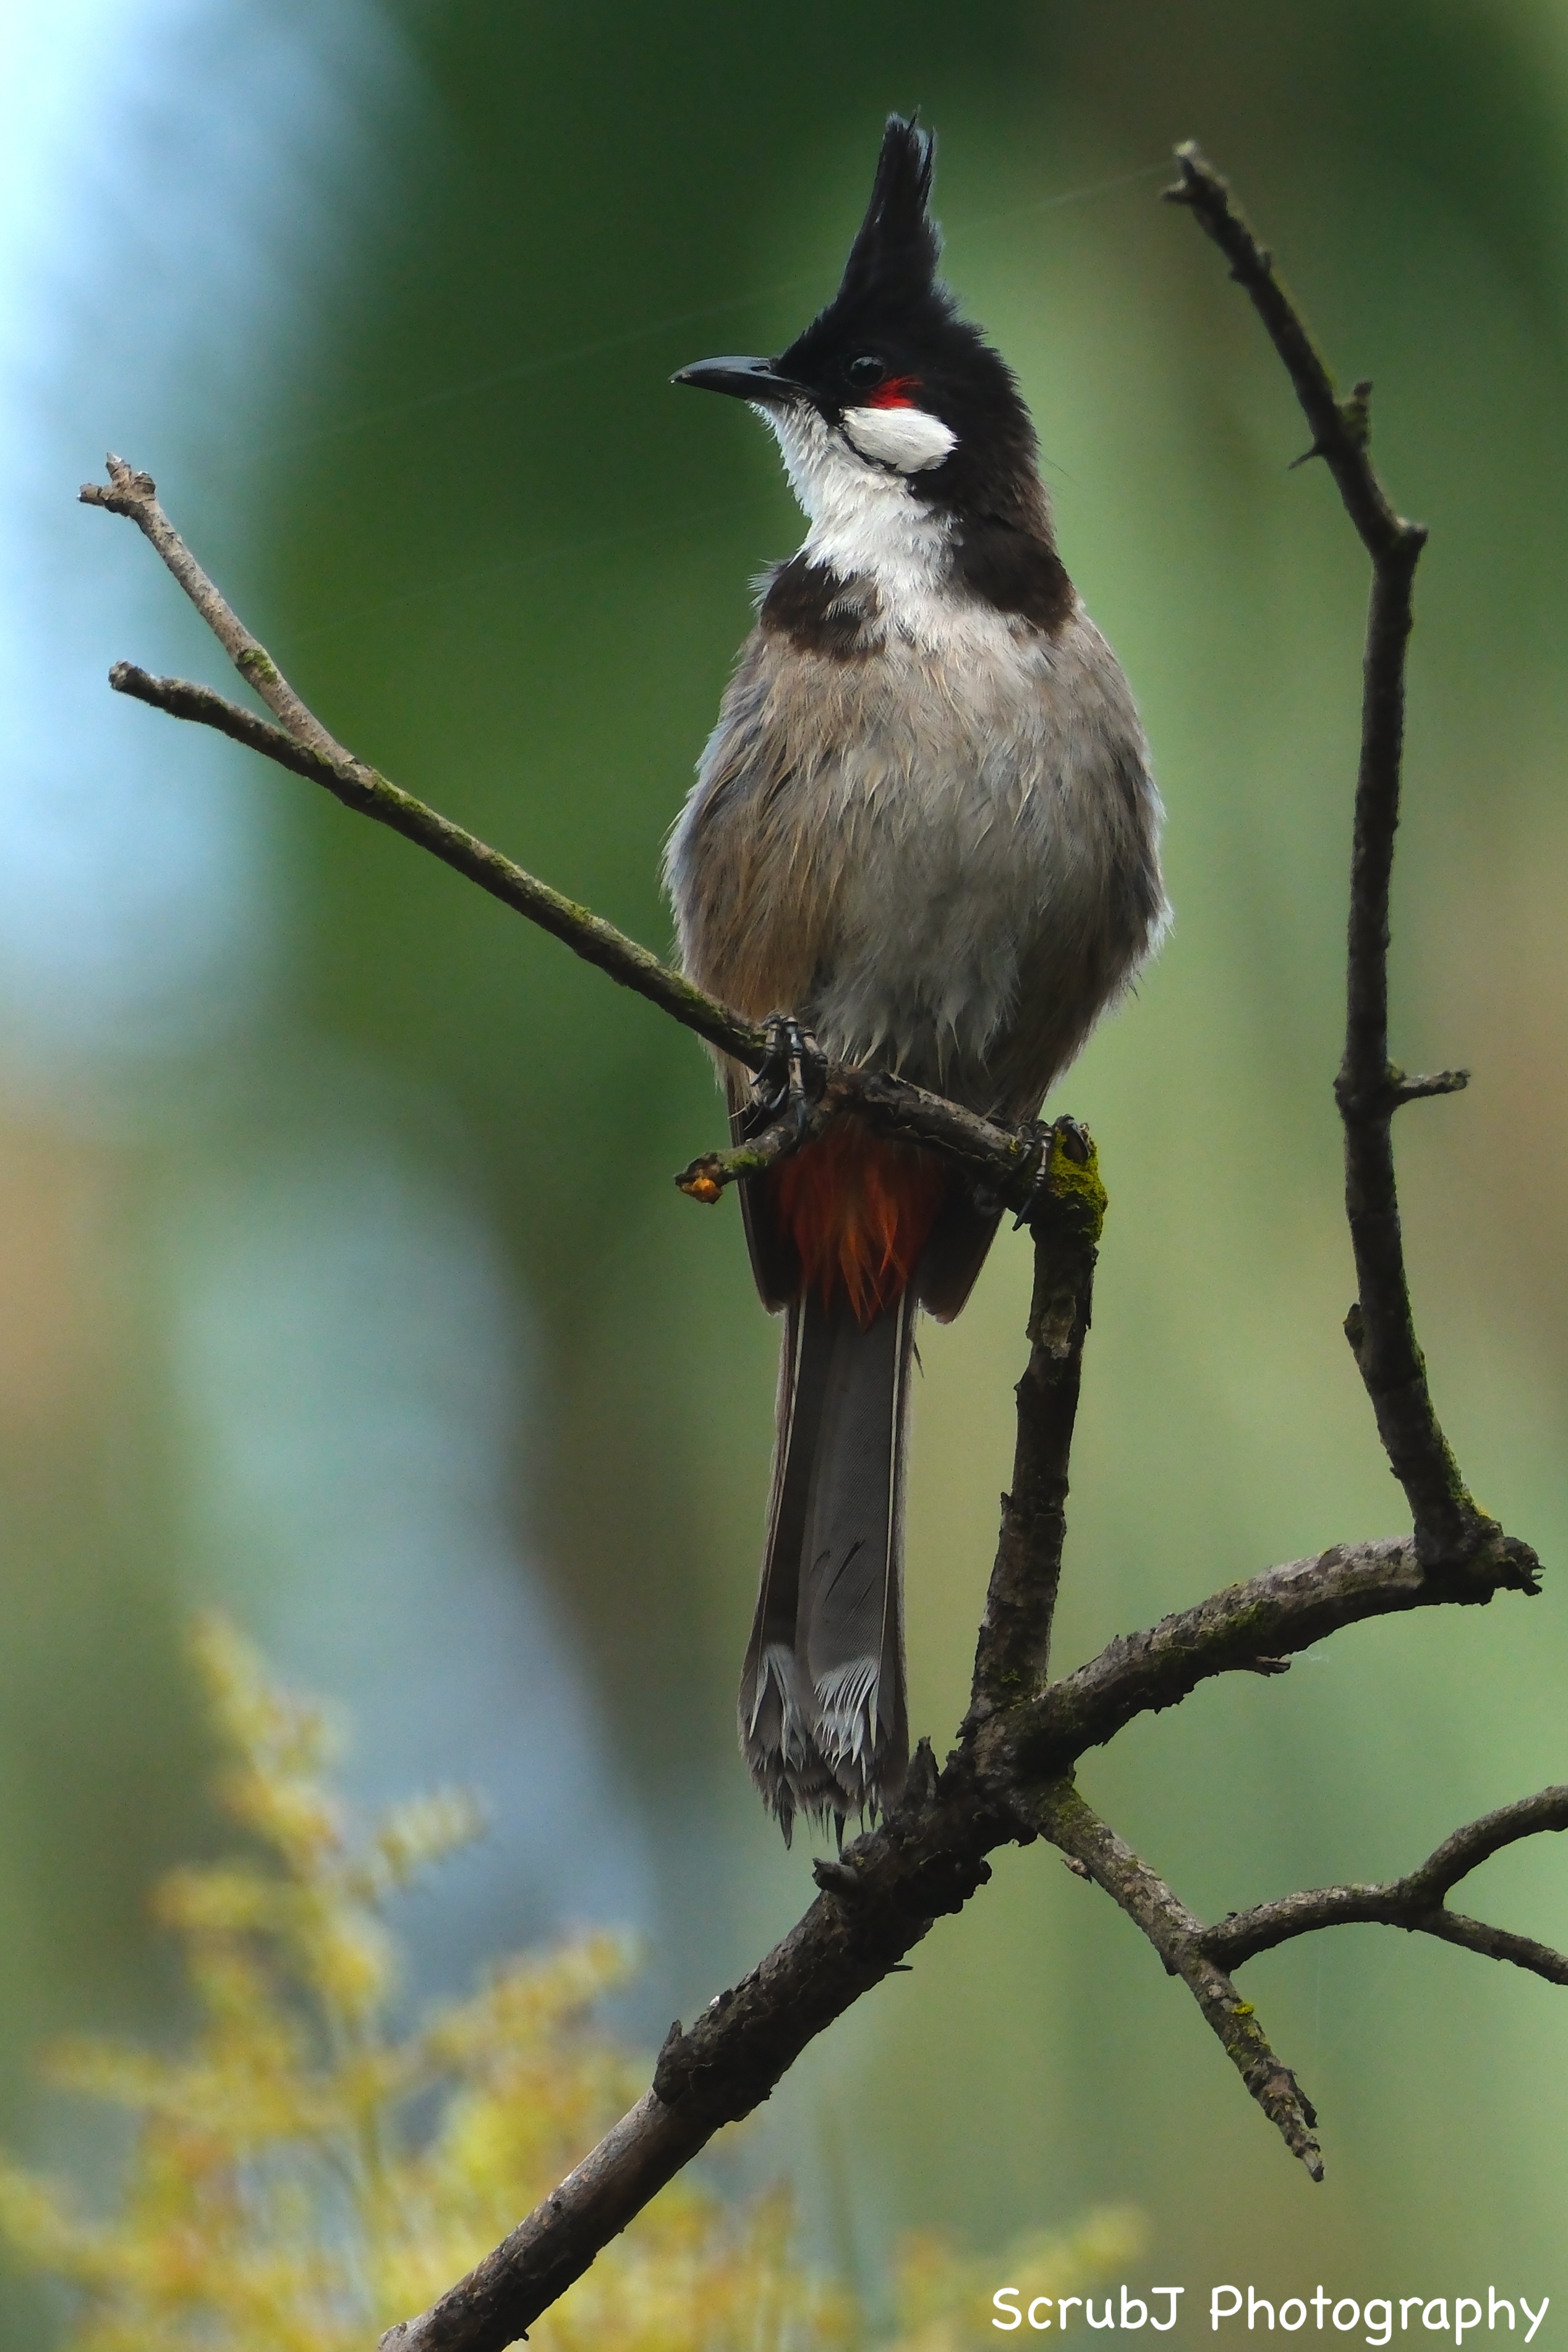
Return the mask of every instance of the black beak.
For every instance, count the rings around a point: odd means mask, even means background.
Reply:
[[[721,357],[696,362],[674,373],[671,383],[723,393],[750,401],[770,404],[795,401],[804,396],[804,387],[778,374],[770,360],[749,357]]]

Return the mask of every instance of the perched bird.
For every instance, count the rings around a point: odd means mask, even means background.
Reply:
[[[1032,423],[1011,372],[938,280],[931,135],[895,115],[887,123],[869,205],[834,299],[780,357],[704,360],[673,379],[745,400],[772,429],[810,529],[799,551],[763,577],[758,611],[666,856],[684,969],[702,987],[751,1017],[791,1014],[830,1057],[887,1067],[1003,1121],[1026,1120],[1156,944],[1167,919],[1157,850],[1162,812],[1135,705],[1113,653],[1087,615],[1057,551]],[[752,1266],[764,1304],[785,1312],[772,1492],[758,1603],[740,1693],[740,1738],[754,1780],[788,1838],[795,1812],[842,1820],[896,1801],[908,1766],[901,1580],[904,1461],[916,1307],[946,1321],[963,1306],[994,1236],[999,1208],[937,1157],[845,1120],[742,1189]],[[736,1125],[746,1118],[751,1074],[731,1063],[723,1070]]]

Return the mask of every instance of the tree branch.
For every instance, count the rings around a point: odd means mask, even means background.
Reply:
[[[1463,1071],[1408,1078],[1387,1057],[1388,894],[1400,789],[1405,663],[1414,572],[1426,534],[1395,513],[1369,462],[1367,383],[1342,401],[1310,336],[1217,173],[1189,146],[1173,197],[1193,210],[1259,310],[1373,564],[1352,880],[1345,1049],[1337,1090],[1346,1137],[1346,1202],[1361,1293],[1347,1325],[1387,1453],[1411,1502],[1414,1536],[1344,1546],[1275,1568],[1125,1638],[1054,1685],[1045,1681],[1065,1534],[1068,1462],[1104,1196],[1088,1138],[1069,1121],[1016,1134],[884,1073],[830,1066],[820,1094],[737,1149],[699,1160],[677,1180],[694,1198],[714,1200],[847,1113],[950,1157],[1034,1227],[1037,1267],[1014,1466],[961,1740],[941,1772],[922,1740],[900,1800],[879,1825],[816,1868],[819,1895],[781,1944],[689,2028],[671,2028],[647,2094],[537,2210],[426,2314],[388,2332],[398,2352],[497,2352],[521,2333],[723,2124],[754,2109],[815,2035],[895,1969],[941,1913],[957,1911],[988,1877],[991,1851],[1043,1835],[1110,1894],[1187,1986],[1257,2101],[1315,2178],[1322,2172],[1312,2109],[1232,1984],[1229,1970],[1276,1942],[1350,1918],[1384,1917],[1568,1982],[1563,1956],[1447,1910],[1447,1892],[1479,1861],[1517,1837],[1568,1825],[1568,1790],[1552,1790],[1457,1832],[1407,1880],[1290,1895],[1207,1928],[1086,1803],[1070,1779],[1077,1759],[1140,1715],[1173,1706],[1220,1673],[1282,1671],[1293,1653],[1373,1615],[1539,1590],[1535,1553],[1478,1509],[1464,1488],[1431,1403],[1411,1315],[1394,1183],[1390,1120],[1401,1103],[1460,1088]],[[748,1068],[763,1065],[770,1033],[709,998],[621,933],[526,873],[346,751],[310,712],[174,532],[147,478],[111,457],[109,485],[85,487],[82,499],[135,520],[279,723],[275,726],[204,688],[117,664],[116,689],[239,740],[425,848]]]
[[[1083,1352],[1090,1322],[1093,1276],[1107,1200],[1089,1132],[1069,1119],[1060,1119],[1050,1131],[1043,1179],[1056,1192],[1057,1213],[1036,1225],[1034,1284],[1027,1327],[1032,1353],[1017,1388],[1016,1445],[1010,1491],[1004,1498],[998,1546],[978,1640],[970,1710],[960,1737],[970,1740],[984,1721],[1045,1685],[1066,1535],[1066,1501]]]
[[[830,1062],[820,1096],[797,1115],[793,1108],[774,1124],[733,1150],[701,1156],[674,1179],[678,1188],[701,1202],[714,1202],[728,1186],[759,1173],[816,1136],[842,1114],[850,1112],[881,1134],[931,1149],[960,1167],[1005,1207],[1026,1215],[1039,1186],[1047,1131],[1032,1124],[1019,1130],[1003,1127],[941,1096],[883,1071]]]
[[[1212,1948],[1203,1925],[1085,1801],[1068,1780],[1049,1786],[1040,1800],[1038,1817],[1042,1833],[1086,1871],[1139,1926],[1161,1957],[1169,1973],[1182,1978],[1249,2092],[1314,2180],[1321,2180],[1325,2170],[1315,2132],[1316,2111],[1267,2040],[1251,2004],[1243,2000]]]
[[[1528,1836],[1568,1829],[1568,1785],[1557,1785],[1495,1811],[1451,1834],[1423,1864],[1402,1879],[1379,1885],[1348,1885],[1297,1893],[1228,1917],[1203,1933],[1204,1950],[1223,1967],[1237,1968],[1258,1953],[1316,1929],[1344,1924],[1379,1923],[1433,1935],[1489,1957],[1508,1960],[1561,1985],[1568,1985],[1568,1957],[1532,1940],[1447,1911],[1444,1900],[1453,1886],[1499,1850]]]
[[[940,1914],[956,1911],[990,1874],[984,1853],[1017,1828],[1001,1821],[980,1829],[979,1801],[969,1775],[950,1766],[940,1791],[847,1848],[839,1860],[817,1865],[826,1888],[783,1942],[731,1990],[721,1995],[687,2032],[675,2024],[661,2051],[650,2091],[572,2175],[474,2271],[419,2317],[395,2326],[382,2338],[384,2352],[496,2352],[517,2338],[588,2267],[596,2253],[722,2126],[759,2105],[811,2039],[901,1963]]]
[[[744,1066],[756,1069],[769,1050],[769,1032],[714,1000],[606,921],[572,901],[340,747],[325,752],[197,683],[157,677],[121,660],[109,673],[113,689],[178,719],[206,725],[332,793],[343,805],[395,831],[569,947],[573,951]],[[1037,1131],[1015,1131],[888,1073],[832,1063],[821,1099],[800,1127],[785,1122],[738,1150],[701,1157],[675,1180],[680,1189],[700,1201],[716,1201],[724,1186],[771,1163],[848,1110],[886,1134],[923,1144],[961,1165],[1008,1207],[1024,1208],[1038,1176],[1042,1146]],[[161,529],[200,581],[206,580],[158,508]],[[90,501],[126,512],[107,495]],[[317,737],[332,741],[312,719]]]
[[[239,618],[173,528],[158,502],[153,478],[110,452],[107,457],[108,485],[83,484],[79,500],[132,520],[148,540],[246,680],[275,714],[289,736],[335,766],[360,767],[300,700],[265,649]]]
[[[1345,1134],[1346,1203],[1359,1293],[1345,1327],[1374,1412],[1383,1445],[1410,1502],[1420,1555],[1425,1565],[1461,1560],[1496,1536],[1496,1525],[1470,1497],[1436,1413],[1415,1328],[1403,1250],[1391,1130],[1392,1111],[1403,1101],[1458,1089],[1467,1080],[1459,1071],[1410,1083],[1390,1062],[1388,1048],[1389,898],[1401,786],[1406,647],[1412,624],[1414,575],[1427,531],[1397,515],[1376,474],[1370,457],[1370,382],[1358,383],[1347,401],[1337,397],[1331,375],[1264,248],[1233,203],[1227,184],[1191,142],[1176,150],[1181,176],[1165,198],[1188,207],[1230,263],[1232,275],[1249,295],[1290,377],[1314,437],[1309,456],[1324,459],[1373,566],[1364,657],[1362,740],[1355,798],[1348,947],[1346,1041],[1335,1090]]]
[[[1027,1775],[1058,1776],[1089,1748],[1107,1744],[1137,1716],[1174,1706],[1214,1675],[1270,1664],[1314,1645],[1335,1632],[1378,1616],[1447,1603],[1487,1604],[1500,1591],[1538,1595],[1540,1562],[1529,1545],[1500,1535],[1491,1546],[1445,1578],[1424,1569],[1413,1537],[1401,1537],[1332,1547],[1321,1554],[1282,1564],[1162,1620],[1151,1629],[1114,1639],[1100,1654],[1012,1713],[1004,1728],[1016,1770]]]
[[[1043,1834],[1090,1871],[1167,1957],[1183,1936],[1202,1939],[1176,1965],[1252,2093],[1309,2169],[1321,2168],[1310,2108],[1224,1977],[1231,1955],[1209,1944],[1226,1928],[1205,1929],[1071,1791],[1068,1777],[1077,1758],[1140,1715],[1175,1704],[1205,1678],[1258,1666],[1260,1652],[1306,1647],[1336,1628],[1381,1613],[1536,1586],[1512,1554],[1493,1560],[1490,1580],[1472,1563],[1470,1590],[1440,1591],[1420,1570],[1409,1538],[1336,1549],[1272,1570],[1142,1633],[1121,1639],[1036,1700],[998,1706],[982,1676],[994,1652],[982,1647],[963,1741],[938,1776],[923,1742],[902,1801],[884,1823],[814,1868],[823,1892],[791,1933],[732,1990],[720,1995],[688,2032],[672,2032],[660,2056],[652,2091],[516,2232],[426,2314],[383,2338],[387,2352],[500,2352],[586,2268],[594,2254],[723,2125],[760,2105],[808,2042],[902,1961],[940,1914],[956,1911],[991,1876],[986,1856],[998,1846]],[[1038,1403],[1027,1377],[1020,1384],[1020,1452],[1025,1417]],[[1026,1646],[1037,1622],[1021,1610]]]
[[[766,1033],[700,991],[611,924],[559,893],[335,744],[328,751],[298,738],[200,685],[181,679],[158,677],[128,662],[118,662],[109,673],[113,689],[180,719],[205,724],[331,793],[348,809],[389,827],[557,939],[621,985],[644,997],[721,1051],[754,1068],[768,1050]],[[158,509],[163,526],[176,550],[185,551]],[[315,735],[332,741],[312,719]]]
[[[989,1874],[985,1855],[997,1844],[1044,1834],[1114,1895],[1188,1987],[1257,2100],[1314,2177],[1322,2173],[1311,2108],[1228,1979],[1225,1928],[1207,1930],[1079,1796],[1068,1777],[1076,1757],[1142,1713],[1178,1703],[1204,1680],[1228,1670],[1277,1671],[1288,1654],[1364,1617],[1447,1601],[1486,1602],[1497,1590],[1538,1591],[1535,1554],[1479,1514],[1464,1494],[1425,1389],[1405,1283],[1388,1132],[1396,1102],[1458,1087],[1461,1073],[1407,1082],[1386,1058],[1387,871],[1396,815],[1410,582],[1424,534],[1394,515],[1365,458],[1367,386],[1342,404],[1310,338],[1217,175],[1189,147],[1176,196],[1192,206],[1258,307],[1374,566],[1353,880],[1346,1059],[1341,1091],[1347,1135],[1347,1203],[1362,1292],[1360,1360],[1384,1444],[1411,1498],[1415,1537],[1341,1548],[1273,1570],[1126,1639],[1042,1691],[1064,1533],[1067,1465],[1102,1200],[1063,1202],[1060,1124],[1044,1165],[1029,1368],[1020,1384],[1017,1453],[961,1744],[939,1777],[922,1742],[902,1802],[880,1827],[816,1869],[822,1894],[788,1938],[687,2033],[672,2028],[647,2097],[509,2241],[430,2311],[384,2339],[401,2352],[497,2352],[585,2268],[595,2251],[721,2122],[750,2111],[813,2035],[900,1961],[938,1912],[958,1908]],[[795,1146],[816,1111],[689,1169],[681,1181],[706,1199]],[[1452,1940],[1496,1936],[1444,1913]]]

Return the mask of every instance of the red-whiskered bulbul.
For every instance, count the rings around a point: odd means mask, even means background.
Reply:
[[[1026,1121],[1155,945],[1167,919],[1157,850],[1162,813],[1138,714],[1117,659],[1086,614],[1058,553],[1030,418],[1012,373],[938,281],[930,135],[895,115],[887,125],[869,205],[834,300],[779,358],[706,360],[673,380],[743,398],[772,427],[810,529],[798,553],[773,570],[667,856],[684,968],[700,986],[754,1019],[787,1013],[835,1059],[883,1066],[1000,1120]],[[916,1306],[945,1321],[963,1306],[994,1235],[1000,1210],[941,1159],[843,1121],[741,1189],[752,1269],[764,1304],[786,1313],[766,1551],[740,1696],[740,1738],[753,1777],[788,1838],[794,1816],[873,1812],[898,1798],[909,1762],[900,1580],[905,1442]],[[747,1115],[751,1074],[731,1063],[723,1071],[736,1123]]]

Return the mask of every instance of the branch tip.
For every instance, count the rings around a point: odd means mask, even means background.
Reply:
[[[151,475],[132,467],[111,451],[105,457],[109,480],[107,484],[85,483],[79,488],[78,501],[136,519],[137,510],[155,499],[156,484]]]
[[[673,1179],[676,1188],[688,1197],[704,1204],[713,1204],[719,1201],[730,1175],[724,1165],[725,1158],[736,1155],[706,1154],[699,1157]]]
[[[1252,2005],[1241,1998],[1228,1974],[1205,1947],[1206,1930],[1174,1894],[1089,1807],[1069,1780],[1061,1780],[1047,1787],[1038,1802],[1037,1820],[1039,1832],[1104,1889],[1144,1934],[1171,1974],[1182,1979],[1253,2097],[1314,2181],[1323,2178],[1322,2157],[1315,2134],[1317,2113],[1290,2070],[1273,2052]]]
[[[1471,1074],[1468,1068],[1455,1068],[1407,1078],[1402,1072],[1390,1071],[1394,1108],[1418,1099],[1431,1098],[1458,1093],[1468,1087]]]

